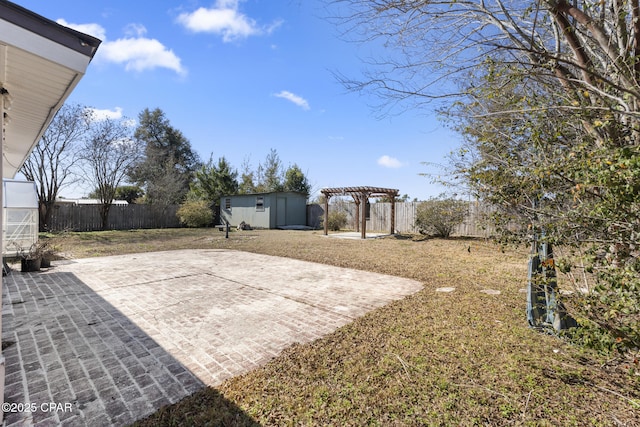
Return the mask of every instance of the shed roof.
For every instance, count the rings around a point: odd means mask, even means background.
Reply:
[[[305,193],[296,191],[274,191],[270,192],[263,192],[249,193],[237,194],[225,195],[221,197],[226,197],[251,196],[261,196],[273,194],[296,194],[301,196],[308,197],[309,196]]]

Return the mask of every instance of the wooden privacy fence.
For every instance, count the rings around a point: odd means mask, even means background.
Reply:
[[[172,205],[166,206],[131,204],[127,205],[112,205],[110,209],[107,230],[120,230],[154,228],[163,228],[180,227],[181,225],[176,215],[179,205]],[[100,205],[86,205],[56,204],[49,225],[49,231],[94,231],[102,229],[100,214]]]
[[[468,202],[468,212],[463,222],[454,231],[453,235],[465,236],[489,237],[495,229],[487,224],[486,218],[493,210],[492,206],[476,201]],[[397,233],[418,233],[415,224],[416,211],[419,204],[424,202],[398,202],[395,206],[395,229]],[[391,209],[391,203],[371,203],[370,208],[370,214],[367,223],[367,231],[376,232],[389,232]],[[342,200],[330,205],[329,212],[345,212],[347,216],[347,228],[356,229],[355,208],[355,203]],[[308,205],[307,214],[307,225],[318,228],[324,214],[324,208],[317,204]]]
[[[164,207],[154,205],[130,204],[128,205],[113,205],[110,210],[107,229],[112,230],[163,228],[182,227],[176,215],[179,205],[171,205]],[[83,205],[57,204],[54,209],[49,226],[49,231],[94,231],[101,230],[101,223],[98,205]],[[468,214],[462,224],[457,227],[453,234],[461,236],[470,236],[489,237],[494,231],[493,227],[486,224],[485,217],[494,210],[490,206],[480,202],[469,202]],[[395,228],[397,233],[419,233],[415,227],[415,218],[417,207],[421,202],[397,202],[395,209]],[[367,231],[376,232],[389,232],[391,208],[390,203],[371,203],[370,208],[370,214],[367,223]],[[337,212],[341,211],[347,213],[347,228],[355,229],[355,203],[337,199],[337,203],[331,203],[330,212]],[[307,209],[307,225],[319,228],[324,214],[324,208],[317,204],[308,204]]]

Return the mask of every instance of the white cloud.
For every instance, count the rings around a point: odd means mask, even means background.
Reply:
[[[137,121],[134,119],[129,119],[123,116],[122,111],[124,110],[120,107],[116,107],[112,110],[106,109],[86,108],[85,111],[90,115],[90,120],[95,122],[107,120],[111,120],[118,121],[125,126],[132,128],[137,127]]]
[[[98,38],[103,41],[96,54],[96,59],[102,61],[123,64],[127,71],[143,71],[158,68],[166,68],[172,70],[181,75],[186,75],[186,70],[181,64],[181,59],[156,39],[142,37],[146,32],[146,28],[140,24],[129,24],[124,31],[130,36],[112,41],[107,41],[105,29],[98,24],[77,24],[69,23],[59,18],[58,23]]]
[[[382,155],[377,161],[378,165],[389,168],[399,168],[405,165],[402,162],[395,158],[387,155]]]
[[[140,37],[144,36],[147,32],[147,30],[145,26],[141,24],[131,23],[124,28],[125,35],[133,37]]]
[[[87,108],[86,110],[91,116],[92,120],[99,121],[109,119],[118,119],[122,118],[122,108],[116,106],[114,110],[103,109]]]
[[[121,123],[124,125],[130,128],[136,128],[138,125],[136,119],[126,119]]]
[[[143,71],[158,68],[166,68],[172,70],[181,75],[186,74],[186,70],[182,67],[180,58],[156,39],[140,38],[122,38],[115,41],[103,43],[100,47],[103,59],[115,63],[124,64],[126,70]]]
[[[221,35],[225,43],[255,35],[265,34],[269,34],[281,25],[283,21],[277,21],[266,27],[259,26],[255,20],[240,12],[239,11],[239,0],[217,0],[216,4],[211,8],[207,8],[201,7],[190,13],[183,13],[178,16],[177,21],[190,31],[211,33]]]
[[[308,101],[301,97],[291,92],[284,90],[280,92],[273,95],[273,96],[285,99],[295,104],[305,110],[309,110],[310,108]]]
[[[63,19],[58,19],[56,22],[61,25],[71,28],[75,30],[92,36],[104,41],[106,38],[106,31],[101,25],[93,23],[85,24],[76,24],[70,23]]]
[[[284,22],[285,21],[281,19],[277,19],[279,20],[276,20],[272,23],[263,29],[265,33],[270,35],[271,34],[281,26]]]

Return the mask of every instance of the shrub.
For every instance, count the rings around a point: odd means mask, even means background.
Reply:
[[[194,228],[208,226],[213,220],[213,213],[207,201],[203,200],[191,200],[183,203],[176,213],[181,223],[188,227]]]
[[[462,223],[468,211],[468,206],[467,202],[461,200],[438,198],[432,198],[427,201],[420,203],[417,209],[416,214],[415,225],[420,233],[440,237],[449,237],[455,228]]]
[[[345,212],[336,211],[332,212],[329,212],[328,219],[328,228],[333,231],[338,231],[346,226],[347,222],[347,215]]]
[[[566,297],[571,305],[573,314],[581,327],[572,332],[574,341],[606,353],[617,351],[622,354],[628,353],[637,354],[640,348],[640,278],[640,260],[632,260],[621,265],[611,258],[607,259],[607,255],[613,255],[603,251],[590,259],[587,255],[584,266],[572,266],[577,272],[568,271],[567,277],[576,290],[580,291]],[[634,370],[640,367],[636,360]],[[586,289],[590,289],[586,294],[582,291]],[[586,271],[581,274],[582,268]],[[565,266],[565,271],[570,268]]]

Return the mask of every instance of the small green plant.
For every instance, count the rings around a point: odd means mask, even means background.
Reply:
[[[176,213],[181,223],[188,227],[195,228],[210,225],[213,220],[213,213],[207,201],[203,200],[191,200],[183,203]]]
[[[417,209],[415,223],[416,227],[421,234],[426,234],[438,237],[449,237],[456,227],[463,222],[468,210],[468,203],[461,200],[451,199],[446,199],[441,196],[438,198],[431,198],[427,201],[421,203]]]

